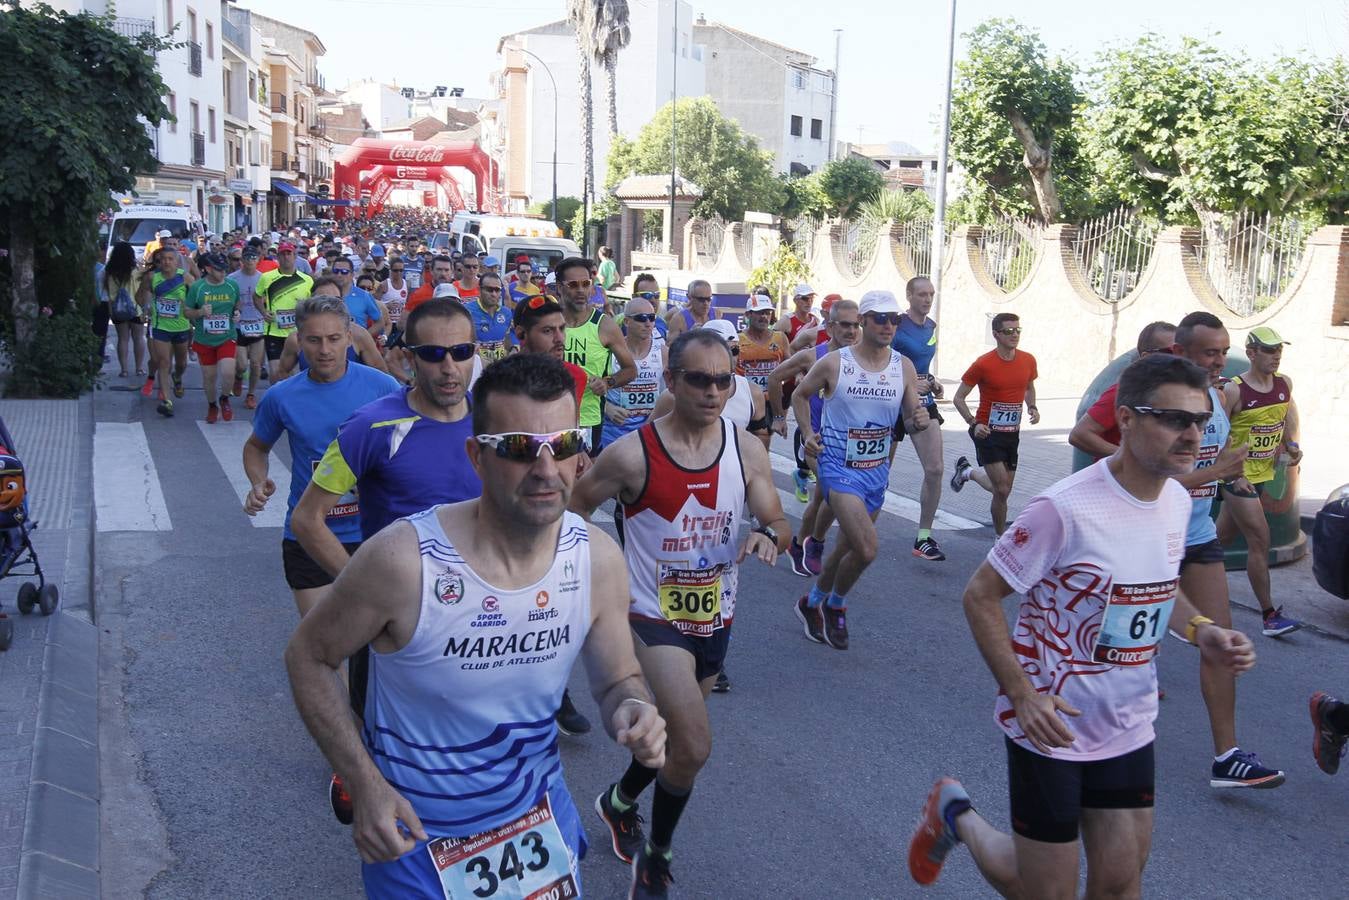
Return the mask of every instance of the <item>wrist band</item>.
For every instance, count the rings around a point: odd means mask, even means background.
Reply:
[[[618,706],[621,706],[626,703],[634,703],[650,707],[653,704],[635,697],[629,697],[619,703]]]
[[[1186,626],[1185,633],[1186,640],[1193,644],[1195,641],[1198,627],[1205,624],[1212,625],[1216,624],[1212,620],[1202,615],[1194,615]]]

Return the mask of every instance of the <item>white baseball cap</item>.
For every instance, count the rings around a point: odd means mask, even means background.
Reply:
[[[873,290],[865,293],[859,303],[859,314],[864,316],[870,313],[897,313],[901,312],[897,298],[892,292],[885,290]]]
[[[167,229],[162,229],[157,231],[155,235],[156,239],[161,239],[171,237],[172,235],[171,231]]]
[[[794,293],[794,298],[813,295],[817,292],[807,283],[801,283],[796,286]]]
[[[756,293],[749,296],[746,307],[746,312],[773,311],[775,306],[772,300],[767,294]]]
[[[734,324],[728,320],[722,319],[711,319],[700,327],[714,332],[727,341],[738,341],[739,335]]]
[[[460,294],[454,284],[450,283],[443,283],[436,286],[433,293],[433,299],[446,298],[460,299]]]

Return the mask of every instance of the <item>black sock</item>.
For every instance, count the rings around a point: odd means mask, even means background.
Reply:
[[[679,795],[673,792],[657,778],[654,795],[651,818],[651,828],[648,838],[653,848],[659,851],[667,851],[672,845],[673,833],[688,801],[691,791]]]
[[[634,757],[628,769],[618,782],[618,790],[620,794],[620,798],[628,802],[635,802],[641,794],[656,778],[659,770],[642,765]]]
[[[1341,702],[1335,704],[1326,714],[1326,721],[1337,731],[1343,734],[1349,734],[1349,704]]]

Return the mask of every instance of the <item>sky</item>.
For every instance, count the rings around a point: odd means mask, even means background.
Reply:
[[[843,30],[839,68],[839,140],[869,143],[903,140],[926,151],[935,148],[938,116],[943,96],[948,4],[940,2],[834,0],[824,3],[795,0],[692,0],[693,12],[817,56],[819,68],[834,68],[834,29]],[[305,0],[241,0],[240,5],[313,30],[328,48],[319,65],[330,89],[339,89],[349,81],[369,77],[423,89],[438,85],[464,87],[466,96],[489,97],[488,75],[499,66],[496,48],[500,36],[564,17],[565,0]],[[1136,0],[1108,3],[1085,0],[1025,0],[1017,5],[988,0],[958,0],[956,59],[962,55],[960,35],[989,17],[1010,15],[1040,34],[1050,51],[1089,67],[1102,48],[1130,42],[1145,33],[1206,38],[1226,50],[1257,60],[1291,56],[1349,55],[1349,0]],[[628,0],[634,6],[655,0]]]

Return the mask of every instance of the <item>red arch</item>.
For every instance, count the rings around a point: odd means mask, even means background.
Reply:
[[[457,181],[450,172],[450,166],[405,166],[379,165],[362,174],[361,185],[362,191],[369,190],[371,195],[367,210],[368,215],[373,216],[381,212],[389,194],[396,182],[408,182],[429,181],[438,182],[447,195],[451,212],[467,209]]]
[[[477,209],[488,209],[487,196],[490,189],[495,207],[494,161],[474,141],[395,141],[361,138],[354,141],[334,162],[334,188],[337,199],[359,200],[359,176],[362,171],[378,166],[409,166],[413,167],[458,166],[468,169],[475,179]],[[336,209],[338,217],[344,217],[349,210],[343,206]]]

